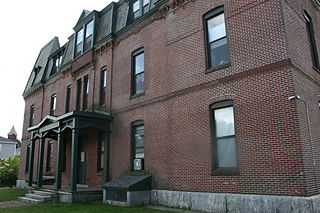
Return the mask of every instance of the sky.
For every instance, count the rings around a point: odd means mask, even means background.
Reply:
[[[0,60],[1,64],[0,69],[0,136],[6,137],[14,124],[18,135],[19,140],[22,136],[22,128],[24,116],[24,100],[22,96],[23,91],[41,48],[51,40],[55,36],[59,37],[60,45],[66,43],[69,36],[74,33],[73,28],[81,14],[83,9],[100,11],[112,1],[110,0],[56,0],[52,1],[44,0],[12,0],[8,1],[0,1],[0,6],[1,10],[0,17],[1,21],[0,40]]]

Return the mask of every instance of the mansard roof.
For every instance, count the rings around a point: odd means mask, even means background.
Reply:
[[[59,41],[57,37],[55,37],[51,40],[41,49],[35,64],[33,68],[26,86],[24,92],[25,95],[31,88],[36,86],[40,84],[41,82],[45,71],[49,56],[58,49],[60,48],[60,46]]]
[[[54,64],[57,57],[62,55],[62,59],[60,67],[61,68],[54,73],[57,73],[73,61],[74,57],[74,47],[75,33],[83,27],[83,26],[94,18],[94,32],[93,47],[97,46],[111,39],[120,35],[156,12],[158,7],[169,0],[150,0],[150,8],[148,12],[133,21],[130,6],[133,1],[120,0],[117,2],[112,2],[102,10],[99,12],[95,10],[91,11],[83,10],[74,28],[75,32],[68,38],[68,42],[61,47],[60,46],[58,38],[54,37],[51,41],[42,48],[32,70],[23,94],[24,97],[33,92],[40,85],[52,76],[52,69],[54,69]]]

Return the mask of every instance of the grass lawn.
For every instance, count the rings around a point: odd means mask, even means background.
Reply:
[[[166,211],[162,211],[154,210],[147,208],[143,207],[135,208],[128,208],[122,207],[108,206],[104,204],[65,204],[59,203],[57,204],[43,204],[28,206],[19,207],[15,208],[10,208],[0,209],[0,213],[36,213],[66,213],[64,212],[71,213],[171,213],[173,212]]]
[[[13,200],[17,200],[18,198],[19,197],[24,196],[26,192],[26,190],[22,189],[12,188],[6,187],[4,188],[0,188],[0,202],[10,201]]]

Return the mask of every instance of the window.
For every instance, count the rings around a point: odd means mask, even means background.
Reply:
[[[74,58],[76,58],[82,54],[84,52],[85,52],[90,49],[93,45],[94,26],[94,20],[91,20],[90,22],[85,25],[78,31],[77,30],[76,36],[75,51]]]
[[[84,78],[83,91],[83,102],[82,106],[83,110],[87,110],[88,106],[88,101],[89,85],[89,79],[87,74]]]
[[[213,140],[214,147],[215,165],[214,170],[219,171],[231,171],[232,169],[236,170],[238,166],[237,161],[236,141],[235,134],[234,111],[233,102],[231,101],[222,101],[224,102],[219,102],[211,106],[212,113],[213,127]]]
[[[318,55],[316,43],[314,32],[314,29],[312,20],[310,16],[305,12],[304,16],[306,21],[307,34],[309,42],[310,49],[312,60],[313,66],[318,70],[320,70],[319,60]]]
[[[29,127],[33,126],[34,116],[34,104],[30,106],[30,112],[29,123]]]
[[[132,138],[133,144],[132,142],[133,154],[133,170],[143,170],[144,168],[144,126],[143,121],[137,121],[132,124]]]
[[[134,2],[133,5],[133,15],[134,19],[135,19],[140,16],[140,1],[138,0]]]
[[[133,83],[132,95],[138,94],[144,92],[144,54],[143,49],[141,49],[133,53],[133,75],[132,79]]]
[[[66,95],[66,102],[65,109],[65,113],[68,113],[70,110],[70,103],[71,91],[71,87],[70,84],[67,88]]]
[[[206,36],[205,35],[207,46],[207,64],[208,68],[217,68],[230,63],[229,49],[226,34],[225,18],[224,14],[223,7],[220,7],[210,12],[204,16]]]
[[[34,70],[34,77],[32,81],[31,86],[33,86],[37,78],[38,72],[40,71],[40,67],[36,67],[38,68],[34,68],[33,72]]]
[[[149,10],[149,6],[150,0],[143,0],[143,12],[144,14],[148,12]]]
[[[83,46],[83,33],[84,29],[83,28],[77,32],[76,35],[76,41],[75,54],[75,58],[81,55],[82,54]]]
[[[97,165],[97,172],[101,171],[103,169],[104,165],[104,160],[105,146],[104,148],[105,142],[105,138],[103,134],[100,134],[99,137],[98,148]]]
[[[56,112],[56,94],[54,94],[51,96],[50,111],[50,115],[53,115],[54,116]]]
[[[149,4],[150,6],[150,0],[137,0],[135,1],[134,1],[132,5],[133,9],[133,19],[135,19],[148,12],[150,7]],[[142,11],[141,9],[142,7]]]
[[[57,56],[55,59],[55,65],[57,69],[60,68],[60,67],[62,63],[62,54],[61,56]]]
[[[100,99],[99,101],[100,105],[106,104],[105,103],[105,97],[107,82],[107,71],[106,69],[102,69],[101,71],[100,78]]]
[[[77,81],[77,88],[76,103],[76,110],[79,111],[80,111],[81,94],[81,92],[82,80],[80,79],[78,80]]]
[[[29,144],[27,147],[26,159],[25,163],[26,162],[25,168],[25,172],[28,172],[29,170],[29,166],[30,158],[29,160],[30,156],[30,153],[31,147]]]
[[[56,55],[52,60],[53,60],[53,63],[52,68],[50,74],[50,76],[54,75],[58,70],[60,67],[62,63],[62,57],[64,56],[60,55]],[[61,52],[60,54],[62,54]]]
[[[46,170],[47,172],[51,171],[52,167],[52,163],[53,151],[53,143],[48,143],[47,150],[47,155]]]
[[[84,48],[84,52],[86,51],[92,47],[93,37],[93,24],[94,24],[93,20],[87,24],[86,27],[86,32],[85,41]]]

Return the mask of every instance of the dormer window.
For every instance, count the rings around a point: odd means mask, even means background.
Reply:
[[[94,20],[91,20],[90,22],[86,24],[78,31],[77,31],[76,35],[75,52],[74,57],[76,58],[82,54],[84,52],[85,52],[90,49],[93,45],[94,24]]]
[[[138,0],[134,2],[133,5],[133,15],[134,19],[135,19],[140,16],[140,1]]]
[[[57,68],[61,68],[60,67],[62,63],[62,55],[58,57],[55,59],[55,65]]]
[[[86,34],[85,38],[84,51],[85,51],[91,48],[92,47],[93,35],[93,19],[91,22],[86,25]]]
[[[143,0],[143,13],[147,13],[149,10],[149,6],[150,0]]]
[[[75,58],[81,55],[82,54],[83,46],[83,30],[84,32],[83,28],[77,32],[76,35],[76,41],[75,54]]]
[[[137,18],[143,14],[147,13],[149,10],[150,0],[137,0],[133,2],[133,18],[135,19]],[[141,9],[142,7],[142,11]]]

